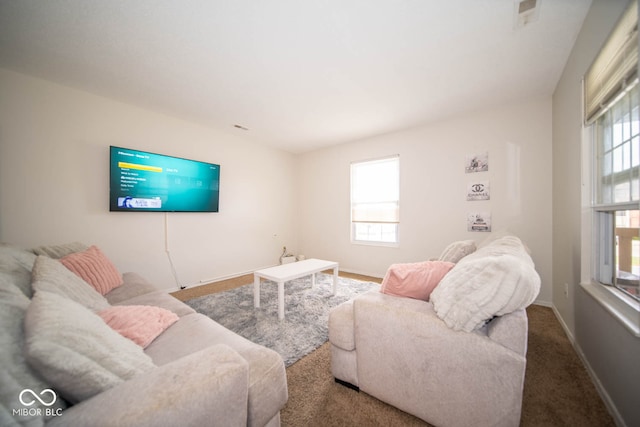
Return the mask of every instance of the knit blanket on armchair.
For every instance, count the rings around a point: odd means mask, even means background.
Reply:
[[[541,281],[532,261],[520,239],[514,236],[505,236],[461,259],[456,265],[442,280],[431,294],[430,299],[438,316],[452,329],[468,332],[481,327],[495,316],[500,316],[529,306],[535,299],[539,293]]]

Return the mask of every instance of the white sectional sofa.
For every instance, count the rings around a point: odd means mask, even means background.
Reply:
[[[280,411],[288,399],[286,375],[283,360],[278,353],[249,341],[230,331],[164,292],[157,290],[137,273],[126,273],[121,276],[123,284],[102,295],[55,259],[88,249],[85,245],[75,244],[26,250],[0,244],[0,425],[59,426],[117,425],[122,426],[199,426],[208,425],[231,426],[276,426],[280,424]],[[110,328],[99,314],[114,311],[113,307],[135,310],[146,307],[159,307],[170,323],[144,348]],[[148,319],[142,327],[158,326]]]

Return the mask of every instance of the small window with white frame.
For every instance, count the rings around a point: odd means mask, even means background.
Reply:
[[[356,243],[380,245],[397,245],[399,241],[399,155],[372,160],[351,163],[351,243]]]
[[[594,279],[601,284],[615,287],[628,297],[640,301],[640,205],[640,86],[638,82],[638,62],[637,1],[630,5],[585,76],[584,85],[585,111],[585,125],[591,128],[592,150],[592,219],[593,227],[592,260],[592,274]]]

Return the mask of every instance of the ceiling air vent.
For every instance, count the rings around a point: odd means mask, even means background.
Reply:
[[[530,11],[536,7],[536,0],[524,0],[520,2],[519,1],[518,9],[518,13],[521,14]]]
[[[539,16],[540,4],[541,0],[515,0],[515,25],[514,25],[516,29],[522,28],[527,25],[538,20]]]

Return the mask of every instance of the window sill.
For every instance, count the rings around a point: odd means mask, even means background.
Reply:
[[[389,242],[367,241],[355,240],[351,240],[351,244],[357,245],[370,246],[389,247],[393,248],[397,248],[399,247],[399,243]]]
[[[598,302],[612,315],[617,319],[636,337],[640,338],[640,303],[626,297],[616,289],[596,283],[589,282],[581,283],[581,287]]]

